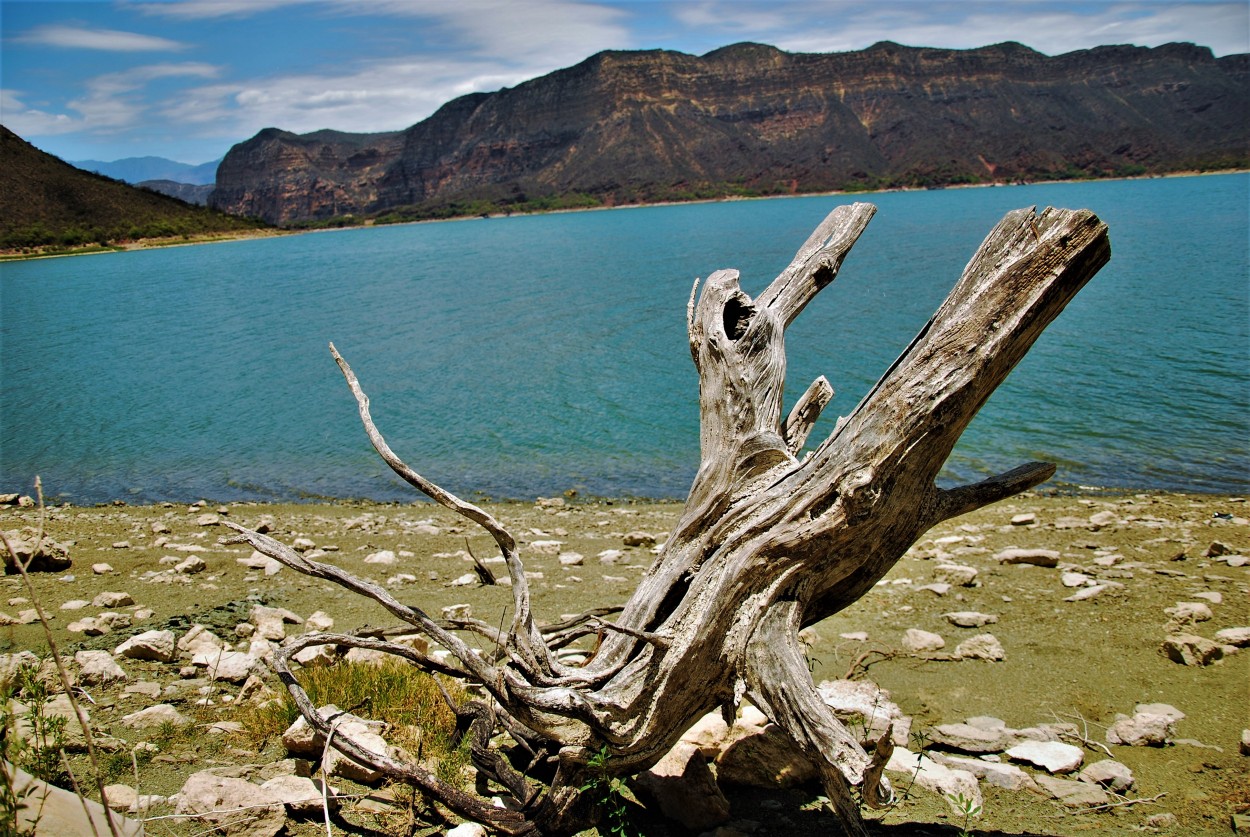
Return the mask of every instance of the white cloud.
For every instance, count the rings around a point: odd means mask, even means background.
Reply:
[[[1067,3],[1020,0],[1010,3],[969,0],[962,2],[836,2],[737,0],[707,0],[675,8],[675,16],[683,23],[709,34],[720,33],[727,39],[747,37],[797,52],[856,51],[884,39],[912,46],[970,48],[1014,40],[1051,55],[1117,42],[1153,46],[1174,41],[1190,41],[1212,48],[1217,56],[1250,50],[1250,6],[1243,2],[1099,2]]]
[[[20,98],[20,91],[5,89],[0,91],[0,114],[3,114],[3,125],[22,137],[59,135],[81,130],[82,121],[66,114],[51,113],[27,106]]]
[[[20,42],[62,48],[125,52],[156,51],[176,51],[185,49],[187,45],[166,38],[110,29],[95,29],[64,25],[46,25],[30,30],[15,39]]]

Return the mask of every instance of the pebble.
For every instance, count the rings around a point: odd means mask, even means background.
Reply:
[[[902,640],[902,645],[911,652],[918,653],[937,651],[945,647],[945,641],[939,634],[913,628],[905,630]]]
[[[1028,564],[1050,568],[1056,567],[1061,556],[1058,551],[1047,549],[1035,549],[1009,548],[1000,551],[994,555],[994,559],[1001,564]]]
[[[1053,774],[1062,774],[1074,772],[1083,763],[1083,752],[1081,748],[1058,741],[1025,741],[1006,750],[1006,755],[1015,761],[1022,761],[1042,768]]]
[[[950,623],[959,627],[971,628],[982,627],[987,624],[993,624],[999,621],[998,616],[974,611],[947,612],[942,616]]]
[[[999,640],[991,634],[986,633],[977,635],[965,640],[957,645],[954,652],[956,657],[960,659],[970,659],[994,662],[1005,660],[1005,651]]]

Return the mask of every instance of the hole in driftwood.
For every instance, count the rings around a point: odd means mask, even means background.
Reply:
[[[744,336],[755,313],[755,308],[741,297],[732,297],[727,301],[723,310],[724,330],[730,340],[736,342]]]

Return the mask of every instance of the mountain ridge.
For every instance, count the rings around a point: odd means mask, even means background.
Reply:
[[[1247,55],[1214,57],[1209,48],[1178,43],[1152,48],[1112,45],[1050,57],[1013,41],[967,50],[911,47],[885,41],[852,53],[789,53],[764,43],[735,43],[698,56],[666,50],[602,51],[577,64],[493,93],[476,93],[450,100],[427,118],[403,130],[369,135],[327,130],[300,135],[270,127],[232,148],[220,165],[210,206],[288,226],[352,218],[396,220],[524,209],[721,197],[1125,175],[1246,167]]]

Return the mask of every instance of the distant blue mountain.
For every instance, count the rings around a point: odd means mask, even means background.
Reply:
[[[137,184],[144,181],[163,180],[196,185],[214,184],[219,160],[197,165],[186,164],[159,157],[147,156],[122,159],[110,162],[91,160],[71,161],[71,165],[84,170],[94,172],[133,184]]]

